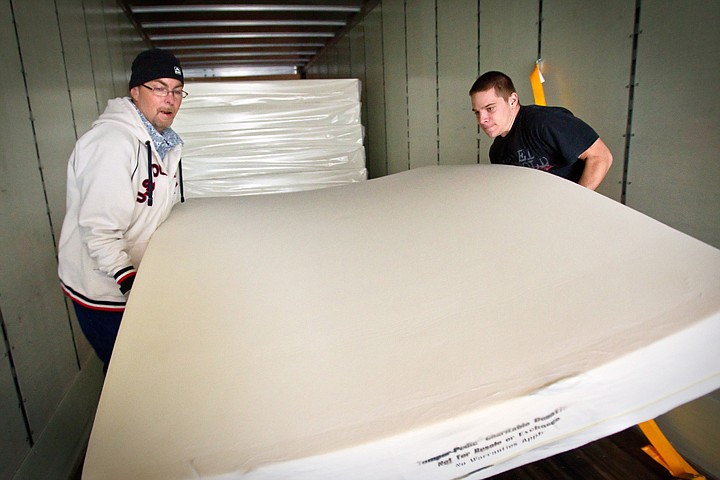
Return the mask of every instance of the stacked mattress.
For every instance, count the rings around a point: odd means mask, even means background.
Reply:
[[[320,188],[365,180],[367,176],[360,113],[360,82],[354,79],[334,79],[330,80],[290,80],[284,81],[188,83],[185,88],[190,94],[184,101],[173,127],[184,140],[183,170],[186,198],[285,192]]]
[[[126,311],[92,431],[83,474],[85,479],[428,479],[482,478],[579,446],[654,417],[720,387],[720,251],[596,193],[540,171],[498,165],[424,168],[334,188],[270,195],[193,199],[179,206],[151,240]]]

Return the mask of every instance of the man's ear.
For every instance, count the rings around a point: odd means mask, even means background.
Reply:
[[[516,92],[512,92],[508,98],[508,102],[510,106],[514,106],[518,104],[519,100],[519,98]]]
[[[140,87],[136,86],[132,88],[131,88],[129,92],[132,99],[136,102],[138,101],[139,93],[139,88]]]

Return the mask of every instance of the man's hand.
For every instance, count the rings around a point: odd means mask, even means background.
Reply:
[[[119,287],[122,294],[127,294],[131,289],[133,285],[135,277],[135,275],[131,275],[125,279],[121,282]]]

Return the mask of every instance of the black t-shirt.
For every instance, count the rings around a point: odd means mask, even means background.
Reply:
[[[491,163],[514,165],[544,170],[575,182],[580,179],[585,165],[585,161],[578,161],[578,156],[587,150],[599,137],[593,129],[566,109],[561,107],[546,107],[532,105],[521,106],[511,129],[505,137],[497,136],[489,150]]]

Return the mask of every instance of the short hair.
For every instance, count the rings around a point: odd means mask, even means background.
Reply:
[[[474,93],[486,91],[494,88],[497,94],[505,100],[507,101],[510,95],[516,92],[513,82],[509,76],[499,71],[488,71],[480,76],[474,83],[468,94],[473,95]]]

